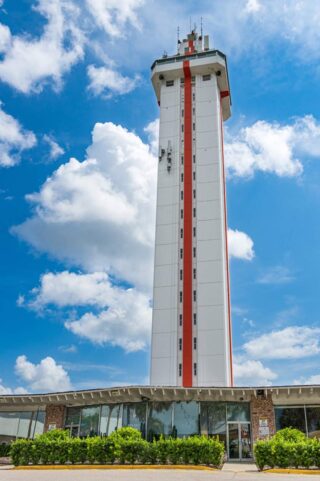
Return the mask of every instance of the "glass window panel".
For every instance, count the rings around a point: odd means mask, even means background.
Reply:
[[[141,431],[143,437],[145,437],[146,419],[146,403],[133,403],[131,404],[127,404],[123,406],[123,426],[129,426],[133,427]]]
[[[304,407],[276,407],[275,410],[276,430],[278,430],[289,427],[295,428],[301,430],[302,432],[306,432],[305,418]]]
[[[220,440],[226,444],[226,404],[217,402],[208,402],[206,403],[201,403],[201,413],[200,417],[201,431],[202,434],[206,434],[210,436],[218,436]]]
[[[249,403],[227,403],[227,420],[230,421],[242,421],[242,422],[246,421],[250,422],[250,408]]]
[[[308,433],[309,437],[313,437],[320,438],[320,406],[316,407],[306,407],[307,424],[308,428]]]
[[[15,438],[17,434],[18,427],[20,415],[20,412],[0,412],[0,440],[6,440],[13,437]]]
[[[121,405],[103,405],[101,410],[100,429],[100,435],[109,435],[115,430],[121,427]]]
[[[31,412],[21,412],[18,427],[17,433],[17,437],[22,438],[28,438],[30,425],[31,420],[33,413]]]
[[[80,422],[80,416],[81,408],[68,408],[66,417],[65,426],[78,425]]]
[[[43,433],[44,432],[45,416],[45,411],[38,411],[35,423],[35,426],[33,430],[33,437],[35,437],[35,436]]]
[[[100,406],[96,406],[92,407],[88,407],[82,408],[81,413],[80,436],[83,437],[89,436],[93,436],[98,434],[98,430],[100,413]]]
[[[174,405],[174,419],[173,434],[175,434],[179,437],[189,436],[192,435],[199,434],[199,414],[198,412],[199,408],[197,402],[176,402]]]
[[[150,404],[149,408],[148,427],[148,439],[159,438],[161,435],[168,436],[172,434],[172,403],[168,402],[154,402]]]

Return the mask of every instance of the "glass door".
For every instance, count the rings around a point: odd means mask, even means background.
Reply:
[[[231,460],[243,460],[252,458],[251,449],[251,434],[250,423],[242,422],[237,423],[229,422],[228,425],[228,458]]]

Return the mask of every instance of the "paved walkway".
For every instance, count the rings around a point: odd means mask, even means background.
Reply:
[[[0,481],[103,481],[204,481],[279,481],[319,481],[319,475],[297,475],[262,473],[258,473],[254,464],[239,464],[227,463],[224,467],[222,471],[202,471],[180,470],[92,470],[12,470],[10,466],[0,466]]]

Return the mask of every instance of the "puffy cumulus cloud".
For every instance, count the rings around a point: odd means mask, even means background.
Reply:
[[[262,335],[245,343],[243,348],[248,356],[258,359],[297,359],[317,355],[320,351],[320,328],[316,328],[304,326],[291,326],[277,331],[273,331]]]
[[[301,384],[308,385],[319,385],[320,383],[320,374],[314,374],[316,375],[312,375],[307,378],[301,378],[297,380],[295,380],[293,384],[298,385],[303,385]]]
[[[1,101],[0,104],[0,166],[6,167],[10,167],[16,164],[20,161],[22,151],[32,148],[37,143],[36,138],[33,132],[25,130],[15,118],[3,111]]]
[[[0,53],[5,52],[10,45],[11,39],[11,33],[9,28],[5,25],[0,23]],[[1,3],[0,5],[1,7]]]
[[[144,0],[86,0],[86,4],[88,9],[98,26],[103,29],[106,33],[112,37],[118,37],[125,36],[125,28],[126,24],[130,24],[139,29],[140,29],[140,22],[136,11],[144,4]]]
[[[273,267],[269,269],[263,274],[258,278],[258,282],[262,284],[284,284],[289,283],[295,280],[294,276],[291,272],[286,266],[279,265]]]
[[[254,245],[253,241],[246,233],[236,230],[228,229],[228,242],[229,256],[234,258],[251,261],[255,255],[253,247]]]
[[[281,125],[277,123],[269,123],[265,121],[258,121],[251,126],[243,128],[226,143],[225,148],[227,173],[229,177],[235,177],[252,178],[257,171],[274,174],[282,177],[294,177],[300,175],[304,169],[301,161],[297,155],[320,156],[320,123],[311,115],[300,118],[296,118],[290,125]]]
[[[0,64],[0,79],[23,93],[36,92],[41,91],[45,83],[52,82],[55,88],[60,88],[63,75],[69,71],[71,67],[83,57],[84,36],[77,25],[80,9],[70,0],[38,0],[37,5],[32,8],[45,18],[47,22],[40,38],[33,38],[23,35],[11,35],[8,31],[0,33],[0,39],[5,37],[5,44],[2,48],[4,56]]]
[[[17,375],[27,383],[31,390],[36,391],[47,391],[49,392],[66,391],[71,389],[71,383],[68,374],[62,366],[56,363],[56,361],[51,357],[47,357],[41,360],[39,364],[34,364],[28,360],[25,355],[21,355],[16,359],[15,370]]]
[[[246,386],[250,385],[255,386],[266,386],[271,385],[274,380],[279,376],[269,368],[264,366],[260,361],[252,360],[246,360],[242,362],[234,362],[234,371],[235,381],[236,385],[241,386]]]
[[[149,290],[152,282],[152,272],[154,237],[156,178],[157,163],[148,145],[143,143],[138,136],[122,127],[112,123],[98,124],[94,126],[92,144],[87,150],[88,158],[82,162],[72,159],[59,167],[37,192],[26,197],[34,207],[33,216],[20,225],[13,228],[14,232],[40,251],[45,251],[57,258],[82,267],[88,271],[106,271],[133,284],[137,287]]]
[[[247,0],[247,2],[245,6],[245,11],[251,13],[255,13],[260,11],[262,7],[259,1],[257,0]]]
[[[118,72],[108,67],[96,67],[93,65],[89,65],[87,69],[88,76],[90,81],[88,88],[93,94],[97,96],[102,95],[107,98],[109,98],[115,95],[121,95],[126,94],[130,92],[135,89],[139,81],[139,76],[135,76],[134,78],[130,78],[122,75]]]
[[[6,387],[2,384],[2,379],[0,379],[0,395],[8,395],[13,394],[17,395],[21,394],[25,394],[28,392],[25,388],[21,387],[14,388]]]
[[[59,157],[65,153],[64,149],[50,136],[46,134],[46,135],[43,136],[43,140],[49,147],[49,155],[50,159],[55,160]]]
[[[159,119],[155,119],[155,120],[149,123],[144,129],[144,130],[147,134],[148,138],[148,142],[150,146],[152,152],[154,156],[158,156],[159,144]]]
[[[37,310],[41,310],[50,305],[60,308],[71,307],[90,306],[98,308],[99,312],[88,312],[77,320],[70,320],[65,323],[66,328],[79,336],[87,339],[94,343],[101,344],[109,343],[114,346],[119,346],[128,352],[144,349],[149,344],[151,328],[151,308],[148,296],[133,288],[127,289],[112,285],[107,274],[103,272],[97,272],[90,274],[82,274],[65,271],[57,274],[47,273],[41,277],[40,286],[32,290],[28,299],[23,304]]]

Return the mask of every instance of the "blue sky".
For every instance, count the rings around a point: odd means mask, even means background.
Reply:
[[[201,15],[212,46],[227,53],[234,115],[225,125],[234,353],[237,384],[320,383],[319,266],[320,153],[319,52],[319,13],[316,2],[295,0],[238,0],[210,1],[191,2],[138,0],[0,0],[0,243],[0,316],[1,322],[0,393],[51,391],[148,382],[155,195],[157,161],[155,157],[158,109],[150,81],[150,64],[164,52],[175,53],[176,27],[185,35],[191,19],[199,24]]]

